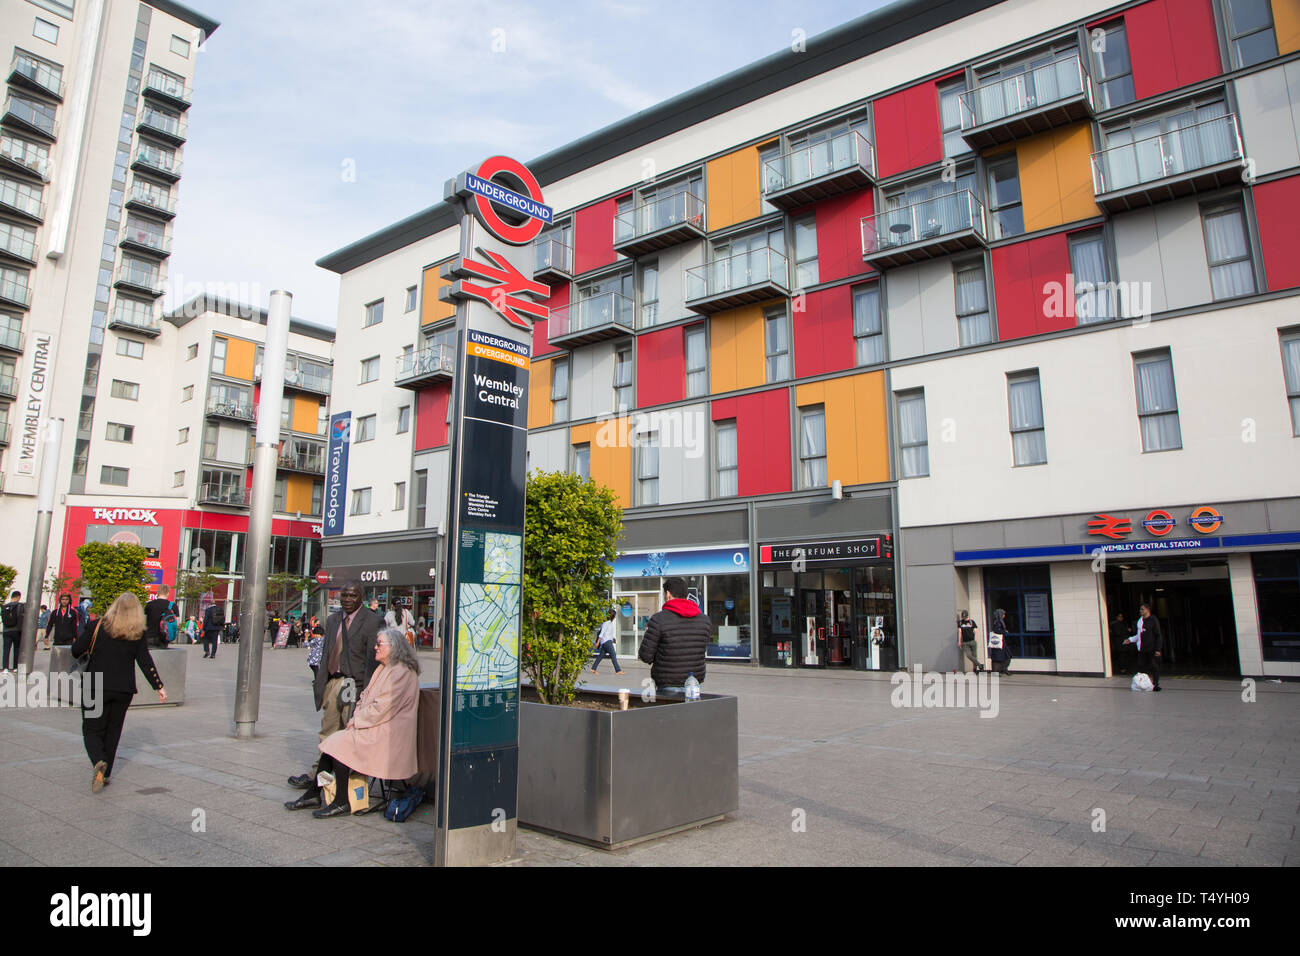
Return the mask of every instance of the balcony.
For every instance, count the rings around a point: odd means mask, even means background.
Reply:
[[[21,231],[18,227],[0,220],[0,256],[15,260],[29,266],[34,266],[37,261],[37,246],[34,238],[29,238],[25,231]]]
[[[0,330],[0,350],[20,354],[24,351],[25,345],[25,336],[18,328],[5,328]]]
[[[161,317],[153,312],[152,306],[147,309],[126,307],[126,301],[119,298],[109,319],[108,326],[109,330],[122,330],[145,335],[151,337],[158,337],[161,333]],[[136,300],[128,300],[134,305]],[[147,303],[138,303],[146,307]]]
[[[394,384],[399,387],[417,390],[428,385],[453,379],[455,366],[455,348],[444,345],[434,345],[410,354],[398,355],[396,362],[396,370]]]
[[[766,164],[763,173],[764,198],[771,204],[784,211],[850,191],[873,185],[875,174],[875,156],[873,146],[857,131],[847,131],[824,141],[792,149]]]
[[[138,227],[129,222],[121,231],[119,238],[119,244],[125,249],[150,255],[160,259],[170,256],[172,243],[171,237],[162,232]]]
[[[573,250],[557,238],[542,236],[535,242],[535,263],[533,278],[537,281],[551,285],[568,282],[572,279],[573,257]]]
[[[44,191],[39,187],[31,187],[24,183],[21,184],[12,180],[0,180],[0,210],[20,215],[32,221],[40,223],[44,221],[44,206],[40,198]],[[31,190],[36,191],[34,196]]]
[[[155,270],[145,269],[129,265],[123,265],[118,270],[114,284],[116,288],[148,295],[154,298],[161,296],[166,289],[159,273]]]
[[[176,200],[167,193],[160,190],[151,189],[145,184],[137,181],[132,184],[131,191],[126,198],[125,204],[128,209],[147,212],[169,220],[176,216]]]
[[[987,245],[986,216],[983,205],[970,191],[963,190],[897,208],[863,219],[861,224],[864,259],[875,268],[881,269],[949,255]]]
[[[1130,143],[1111,146],[1092,154],[1092,173],[1097,205],[1112,214],[1234,184],[1241,185],[1243,147],[1235,114],[1228,114]]]
[[[973,149],[981,150],[1089,119],[1094,115],[1096,98],[1093,81],[1078,53],[1072,52],[1034,69],[1015,75],[992,80],[960,95],[962,136]]]
[[[0,373],[0,396],[4,396],[17,399],[17,383],[15,377],[11,375]]]
[[[205,483],[200,486],[196,498],[196,503],[200,505],[213,505],[243,509],[248,507],[248,492],[243,488],[211,483]]]
[[[634,309],[632,300],[618,293],[607,292],[598,294],[552,311],[548,323],[548,339],[553,346],[569,348],[633,334],[634,326]]]
[[[228,401],[209,398],[207,403],[205,413],[208,417],[212,417],[248,423],[255,422],[255,406],[241,402]]]
[[[49,150],[45,146],[25,141],[3,131],[0,135],[0,168],[6,168],[37,176],[45,182],[49,182]]]
[[[21,282],[9,275],[0,277],[0,303],[5,303],[25,309],[30,306],[31,298],[31,290],[25,281]]]
[[[52,140],[56,139],[57,127],[55,119],[56,111],[53,107],[9,95],[5,102],[3,112],[0,116],[0,123],[24,133],[34,133]]]
[[[141,109],[136,126],[138,131],[164,140],[176,146],[185,143],[187,132],[187,120],[182,116],[177,116],[146,106]]]
[[[8,82],[12,85],[24,87],[61,101],[63,96],[62,68],[44,62],[22,52],[16,51],[12,61]]]
[[[641,204],[630,210],[615,217],[613,251],[632,258],[689,241],[703,238],[705,234],[705,209],[703,200],[691,192],[680,192]]]
[[[717,260],[702,266],[686,270],[686,307],[697,313],[706,314],[789,295],[788,263],[786,257],[769,246]]]
[[[131,166],[133,170],[142,171],[166,179],[170,182],[175,182],[181,177],[182,163],[176,158],[174,153],[150,145],[143,145],[138,147],[134,155]]]
[[[283,383],[286,388],[327,396],[331,394],[332,373],[315,366],[297,365],[291,358],[284,368]],[[260,357],[254,368],[253,381],[261,383],[262,379],[262,365]]]
[[[312,475],[324,475],[325,469],[326,452],[324,446],[320,446],[311,453],[291,452],[282,452],[277,459],[277,468],[280,470]]]
[[[175,108],[186,110],[192,105],[192,89],[179,78],[152,69],[146,76],[141,91],[145,97],[157,100]]]
[[[0,422],[0,446],[8,446],[10,439],[10,431],[11,427],[8,422]]]

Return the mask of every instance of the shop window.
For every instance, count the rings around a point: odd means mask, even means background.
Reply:
[[[1017,157],[1013,154],[990,164],[988,168],[988,197],[993,229],[993,240],[1017,236],[1024,233],[1024,220],[1018,176]]]
[[[1254,293],[1256,289],[1254,270],[1249,240],[1246,231],[1243,208],[1239,201],[1205,206],[1201,209],[1206,249],[1213,296],[1216,301]]]
[[[708,394],[707,345],[706,329],[703,324],[686,329],[684,338],[686,367],[686,397],[700,397]]]
[[[824,405],[800,409],[800,487],[806,489],[823,488],[828,485],[826,446],[826,423]]]
[[[1167,349],[1163,351],[1134,356],[1134,363],[1139,421],[1144,452],[1181,449],[1181,435],[1171,354]]]
[[[880,305],[880,292],[878,283],[854,289],[853,295],[854,336],[855,342],[856,364],[860,366],[877,364],[884,361],[883,332]]]
[[[716,497],[732,497],[738,495],[738,458],[736,420],[715,423]]]
[[[752,643],[750,623],[750,591],[748,574],[708,574],[705,581],[704,609],[710,621],[713,636],[706,648],[706,655],[711,658],[734,659],[749,659],[752,653]]]
[[[1015,466],[1046,464],[1047,457],[1039,375],[1038,370],[1008,375],[1008,395],[1010,428]]]
[[[900,448],[900,478],[929,476],[928,455],[928,440],[924,394],[923,390],[909,393],[900,393],[896,395],[898,428]]]
[[[1300,437],[1300,332],[1284,335],[1281,340],[1284,374],[1293,427],[1293,434]]]
[[[983,569],[986,620],[992,622],[996,608],[1005,610],[1009,649],[1013,658],[1055,658],[1055,649],[1050,567],[1045,565],[1036,565],[987,567]]]
[[[959,329],[959,342],[962,347],[979,345],[991,342],[993,337],[985,273],[984,262],[982,258],[961,264],[954,264],[955,302],[956,313]]]
[[[1278,56],[1276,37],[1269,0],[1223,0],[1223,12],[1228,34],[1232,69],[1239,69],[1263,62]]]
[[[1099,95],[1098,109],[1111,109],[1126,105],[1134,101],[1136,97],[1125,27],[1122,20],[1113,25],[1092,32],[1090,41],[1093,57],[1093,67]]]
[[[552,421],[556,423],[568,421],[569,373],[569,364],[567,359],[556,359],[552,365],[551,397],[552,405]]]
[[[1259,621],[1263,660],[1268,661],[1300,662],[1300,552],[1282,551],[1255,554],[1251,556]]]
[[[784,306],[777,306],[765,310],[765,346],[767,379],[769,383],[788,380],[791,376],[790,336],[789,319]]]
[[[1069,248],[1074,286],[1076,321],[1081,325],[1110,320],[1116,317],[1116,305],[1109,277],[1109,267],[1101,231],[1097,230],[1069,237]]]

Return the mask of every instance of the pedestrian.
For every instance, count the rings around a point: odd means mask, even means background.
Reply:
[[[77,611],[73,606],[71,595],[66,593],[59,596],[55,609],[51,612],[47,629],[47,634],[52,635],[54,646],[69,646],[73,644],[78,634],[80,620]]]
[[[1159,666],[1163,645],[1163,638],[1159,621],[1152,613],[1150,605],[1143,603],[1139,609],[1140,615],[1136,634],[1124,642],[1136,644],[1139,658],[1138,670],[1145,673],[1151,678],[1153,691],[1160,691]]]
[[[1133,626],[1126,620],[1123,612],[1119,612],[1109,625],[1111,639],[1116,668],[1122,672],[1121,661],[1121,651],[1128,642],[1128,638],[1132,637],[1135,632]]]
[[[988,646],[989,658],[993,663],[995,672],[1005,676],[1010,674],[1009,667],[1011,660],[1008,631],[1006,624],[1006,613],[1004,609],[999,608],[995,610],[988,638]]]
[[[288,645],[295,648],[299,647],[302,641],[303,635],[303,625],[301,615],[293,615],[288,641]]]
[[[166,618],[174,616],[177,612],[176,606],[169,598],[169,586],[163,585],[159,587],[158,596],[144,604],[148,642],[152,647],[167,647],[167,637]]]
[[[595,648],[596,656],[590,672],[594,674],[598,673],[599,665],[606,655],[610,658],[617,675],[621,675],[625,673],[621,668],[616,655],[615,626],[614,622],[617,613],[614,609],[610,609],[607,614],[606,619],[601,626],[597,638]]]
[[[21,600],[21,591],[13,590],[8,601],[0,609],[0,619],[2,619],[2,647],[0,647],[0,670],[17,670],[22,627],[25,613],[25,605]],[[13,666],[8,663],[12,655]]]
[[[135,670],[137,666],[165,704],[167,695],[145,641],[146,619],[138,598],[132,592],[123,592],[97,622],[90,618],[70,650],[74,658],[88,655],[86,675],[100,675],[83,685],[83,738],[87,754],[93,766],[91,790],[96,793],[109,783],[126,713],[136,692]]]
[[[400,601],[395,601],[385,616],[387,626],[400,631],[409,642],[414,646],[414,618],[412,614]]]
[[[90,596],[83,596],[78,603],[79,627],[84,627],[85,623],[89,620],[91,615],[90,610],[92,602]]]
[[[970,618],[967,609],[961,609],[957,622],[958,630],[959,661],[965,673],[965,661],[967,657],[973,665],[976,673],[980,672],[984,669],[979,659],[976,648],[976,636],[975,632],[978,626],[974,620]]]
[[[317,617],[313,614],[310,621],[308,648],[308,665],[315,676],[321,660],[324,635],[324,629]]]
[[[224,607],[221,603],[215,603],[206,609],[204,613],[202,629],[202,636],[204,647],[204,657],[210,659],[215,658],[225,620]]]
[[[705,653],[712,636],[712,627],[695,602],[687,598],[687,586],[683,578],[675,576],[665,579],[663,609],[650,617],[638,654],[640,660],[651,665],[651,679],[657,689],[682,688],[692,675],[699,684],[705,679]]]
[[[198,642],[198,625],[196,615],[190,614],[185,624],[185,631],[189,644],[192,645]]]
[[[48,621],[50,612],[46,603],[40,606],[36,639],[37,643],[44,640],[45,644],[45,650],[50,650],[50,641],[48,633]]]

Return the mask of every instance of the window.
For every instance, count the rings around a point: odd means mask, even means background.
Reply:
[[[708,394],[709,386],[707,364],[707,346],[706,329],[703,324],[686,329],[684,338],[686,367],[686,397],[700,397]]]
[[[641,289],[641,329],[655,325],[658,320],[658,265],[656,261],[645,264],[642,268]]]
[[[101,483],[106,485],[125,486],[128,484],[129,469],[123,468],[115,467],[106,465],[101,467]]]
[[[420,470],[415,472],[414,503],[414,519],[416,527],[424,527],[426,522],[426,510],[428,475],[427,470]]]
[[[944,153],[945,158],[955,156],[971,151],[962,134],[962,113],[961,94],[965,92],[965,79],[961,79],[939,87],[940,114]]]
[[[273,511],[276,513],[285,513],[287,507],[286,502],[288,486],[288,478],[277,478],[274,485]]]
[[[411,406],[401,406],[398,411],[397,434],[403,434],[408,432],[410,427],[410,422]]]
[[[773,382],[789,379],[791,375],[790,340],[788,317],[784,306],[778,306],[765,311],[765,345],[767,382]]]
[[[172,52],[184,58],[188,58],[190,54],[190,42],[182,37],[173,34],[170,39],[170,48]]]
[[[730,497],[738,495],[738,462],[736,420],[715,423],[715,448],[716,480],[715,485],[717,497]]]
[[[125,424],[109,422],[106,428],[106,439],[109,441],[125,443],[133,443],[133,438],[134,426]]]
[[[371,499],[371,487],[353,489],[350,512],[351,515],[365,515],[370,513]]]
[[[375,356],[362,360],[361,367],[360,383],[363,384],[378,380],[379,374],[379,368],[380,356]]]
[[[552,365],[551,397],[552,405],[552,422],[563,422],[568,420],[569,374],[569,363],[567,359],[556,359]]]
[[[572,446],[573,458],[573,473],[584,480],[590,479],[590,443],[586,443]]]
[[[74,446],[74,452],[72,472],[74,475],[85,476],[87,473],[87,463],[89,447],[89,441],[85,439],[76,439]]]
[[[1104,132],[1105,148],[1100,155],[1101,162],[1094,172],[1099,175],[1101,191],[1108,192],[1239,160],[1240,154],[1236,125],[1221,94],[1215,92],[1212,99],[1184,103],[1159,115],[1145,114],[1109,126]]]
[[[1181,436],[1171,355],[1168,350],[1134,357],[1138,413],[1144,452],[1154,452],[1181,448]]]
[[[34,37],[41,39],[52,44],[57,44],[59,30],[58,26],[37,16],[34,21],[33,32]]]
[[[962,347],[984,344],[992,341],[992,330],[988,304],[983,259],[954,266],[955,288],[955,304],[959,328],[959,342]]]
[[[405,312],[408,313],[416,310],[418,299],[417,286],[412,286],[407,288],[406,293]]]
[[[177,444],[184,444],[188,442],[189,436],[189,427],[178,428],[178,437]]]
[[[182,401],[183,403],[191,401],[193,399],[194,391],[194,385],[188,385],[183,387],[182,392]]]
[[[1054,632],[1050,570],[1047,565],[1005,565],[984,568],[985,605],[988,619],[992,619],[995,609],[1006,611],[1007,644],[1013,658],[1051,658],[1055,656]]]
[[[900,452],[901,478],[920,477],[929,475],[928,446],[924,391],[901,393],[896,396]]]
[[[1300,437],[1300,333],[1291,333],[1283,336],[1281,341],[1284,375],[1293,425],[1293,434]]]
[[[576,285],[577,302],[570,306],[568,331],[573,331],[614,323],[630,328],[634,326],[636,318],[635,305],[635,276],[630,268],[627,272],[603,277]]]
[[[629,410],[635,405],[632,392],[633,384],[633,358],[631,345],[623,345],[616,350],[613,386],[614,390],[614,409],[616,413]]]
[[[323,482],[319,481],[314,481],[312,485],[310,514],[314,516],[321,516],[323,507]]]
[[[363,416],[356,419],[356,423],[353,431],[352,442],[357,443],[372,440],[376,437],[376,425],[377,415],[373,415]]]
[[[185,480],[185,470],[173,472],[173,487],[183,487]]]
[[[1251,554],[1251,559],[1261,638],[1263,661],[1300,661],[1300,551],[1277,551]]]
[[[1254,271],[1245,225],[1243,209],[1239,201],[1203,207],[1202,216],[1213,297],[1216,301],[1254,293],[1256,289]]]
[[[328,434],[329,420],[330,416],[328,407],[323,401],[318,408],[317,435],[324,435]]]
[[[225,338],[219,337],[214,337],[210,371],[216,374],[225,374],[226,362],[228,347],[228,342]]]
[[[393,510],[399,512],[404,511],[406,507],[406,482],[394,482],[394,501]]]
[[[654,505],[659,503],[658,489],[659,469],[659,436],[657,432],[641,433],[638,439],[637,459],[638,463],[638,505]]]
[[[198,343],[194,343],[187,346],[187,361],[190,360],[196,359],[198,354]]]
[[[125,338],[118,336],[116,349],[117,355],[138,359],[143,358],[144,350],[144,344],[138,341]]]
[[[781,172],[782,165],[779,161],[781,154],[779,141],[759,149],[759,168],[761,172],[761,215],[779,211],[777,207],[767,201],[766,197],[770,192],[782,189],[785,181]]]
[[[138,401],[139,389],[139,384],[114,379],[112,380],[110,393],[111,397],[124,399],[134,401]]]
[[[284,400],[281,405],[280,414],[280,426],[281,430],[291,430],[291,419],[293,403],[292,400]]]
[[[883,334],[880,307],[880,294],[878,284],[856,288],[853,293],[854,334],[857,366],[876,364],[884,361]]]
[[[1015,154],[990,164],[988,168],[988,193],[994,240],[1020,235],[1024,232],[1024,221],[1018,177],[1018,166]]]
[[[369,327],[383,322],[383,309],[384,303],[382,299],[365,305],[365,310],[364,327]]]
[[[826,487],[828,483],[826,449],[825,406],[817,406],[800,409],[800,438],[799,451],[801,470],[800,487],[805,489]]]
[[[37,260],[36,232],[33,228],[6,221],[0,220],[0,252],[9,252],[26,261],[33,261]],[[9,159],[13,158],[14,147],[5,142],[0,149],[0,154]]]
[[[1015,466],[1045,464],[1047,458],[1039,376],[1038,371],[1033,371],[1008,375],[1008,395],[1010,428]]]
[[[1090,39],[1090,45],[1093,51],[1094,68],[1099,94],[1099,108],[1105,110],[1127,105],[1136,99],[1124,22],[1120,21],[1113,25],[1094,32]]]
[[[1069,237],[1069,248],[1074,285],[1075,313],[1078,324],[1083,325],[1115,318],[1117,310],[1109,279],[1108,263],[1101,231],[1094,231]]]
[[[804,289],[817,284],[819,280],[818,257],[815,215],[809,215],[793,222],[794,236],[795,284],[796,289]]]
[[[1228,34],[1232,69],[1239,69],[1269,60],[1279,55],[1269,0],[1224,0],[1224,15]]]

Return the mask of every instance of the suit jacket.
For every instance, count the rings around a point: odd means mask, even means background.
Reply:
[[[1160,625],[1156,617],[1152,615],[1143,619],[1141,635],[1141,644],[1139,650],[1144,653],[1154,653],[1163,650],[1163,637]]]
[[[121,640],[113,638],[101,627],[97,638],[94,633],[99,620],[91,618],[84,626],[80,635],[70,648],[74,659],[86,653],[94,643],[88,667],[89,672],[103,674],[104,690],[108,692],[133,694],[137,692],[135,672],[137,665],[155,691],[163,686],[143,633],[137,640]]]
[[[358,610],[347,635],[346,645],[340,656],[340,672],[356,680],[358,693],[364,690],[376,667],[375,652],[380,619],[364,605]],[[326,622],[321,661],[314,678],[313,685],[316,709],[320,710],[323,706],[325,686],[329,680],[328,665],[345,616],[341,610],[330,615]]]

